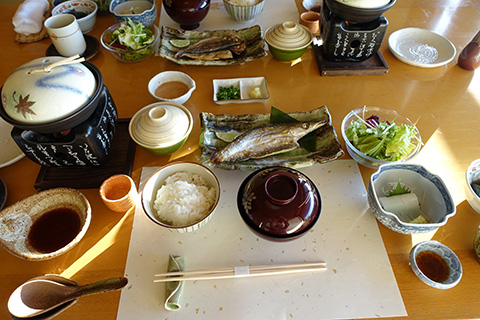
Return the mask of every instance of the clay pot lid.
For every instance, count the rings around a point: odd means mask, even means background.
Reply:
[[[12,119],[22,124],[32,125],[50,123],[68,116],[83,108],[89,102],[97,87],[95,76],[85,65],[79,63],[57,66],[48,71],[32,72],[32,70],[42,69],[66,58],[62,57],[41,57],[33,60],[17,68],[6,80],[1,91],[2,105],[6,114]]]
[[[184,106],[170,102],[154,103],[144,108],[137,112],[132,119],[131,130],[134,139],[143,145],[151,147],[161,147],[171,145],[182,140],[189,131],[193,123],[191,114]]]
[[[265,40],[271,45],[280,49],[295,49],[303,47],[309,45],[313,39],[313,35],[309,29],[292,21],[286,21],[286,22],[279,24],[268,29],[265,35]]]
[[[365,9],[371,9],[384,7],[390,3],[390,0],[335,0],[335,1],[351,7]]]
[[[321,200],[317,189],[312,181],[302,173],[294,169],[283,167],[271,167],[256,171],[247,177],[242,184],[238,193],[237,204],[241,215],[244,220],[253,230],[273,239],[284,238],[294,238],[304,233],[314,225],[320,215],[321,205]]]

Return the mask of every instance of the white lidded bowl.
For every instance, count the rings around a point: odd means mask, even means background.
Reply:
[[[466,198],[471,207],[478,213],[480,214],[480,196],[476,193],[472,184],[474,182],[480,186],[480,159],[476,159],[471,163],[466,171],[466,184],[465,188]]]
[[[178,150],[184,144],[192,130],[193,126],[193,117],[190,111],[182,105],[171,102],[157,102],[144,107],[135,114],[130,121],[129,126],[129,133],[134,142],[141,146],[150,152],[157,155],[168,155]]]
[[[213,214],[218,204],[220,196],[220,184],[215,174],[208,168],[200,164],[192,162],[172,162],[158,169],[146,182],[141,193],[141,203],[145,213],[152,221],[158,225],[168,229],[170,231],[180,233],[185,233],[197,230],[211,220]],[[177,172],[184,172],[196,174],[202,177],[209,186],[214,188],[216,194],[214,203],[210,209],[202,219],[188,225],[175,226],[160,220],[154,208],[154,203],[158,191],[165,182],[166,178]]]
[[[448,289],[457,285],[462,278],[463,270],[460,260],[456,254],[447,246],[439,242],[431,240],[432,241],[423,241],[414,246],[410,252],[410,265],[414,273],[421,281],[430,286],[439,289]],[[448,266],[449,274],[448,278],[442,282],[438,282],[431,279],[423,272],[417,263],[417,257],[420,252],[430,251],[440,256]]]
[[[156,75],[149,81],[148,86],[149,93],[158,101],[173,102],[173,103],[182,104],[186,102],[191,96],[193,92],[196,88],[196,84],[194,80],[187,74],[179,71],[165,71]],[[156,89],[163,84],[169,82],[173,82],[175,81],[182,82],[188,87],[188,91],[184,94],[176,98],[170,99],[158,96],[155,93]]]
[[[404,234],[423,233],[433,231],[446,224],[449,218],[454,216],[456,212],[456,208],[452,197],[446,185],[440,177],[430,172],[421,165],[400,163],[401,164],[392,164],[382,165],[370,178],[367,192],[369,205],[378,221],[393,231]],[[390,212],[384,209],[381,204],[379,198],[386,196],[386,190],[397,184],[400,178],[401,183],[417,196],[422,214],[430,223],[411,223],[411,219],[417,217],[404,217],[396,213]]]
[[[74,0],[70,1],[66,1],[59,4],[52,9],[52,15],[67,13],[71,13],[68,11],[74,10],[78,12],[86,13],[87,15],[81,18],[77,19],[78,24],[83,33],[87,33],[92,30],[96,22],[96,16],[98,8],[97,4],[93,1],[87,0],[79,0],[77,1]]]

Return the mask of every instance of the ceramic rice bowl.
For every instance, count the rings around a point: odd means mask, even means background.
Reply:
[[[234,19],[240,22],[244,22],[255,19],[262,11],[264,6],[265,0],[261,0],[260,2],[253,5],[244,6],[238,5],[233,2],[229,0],[223,0],[224,6],[227,13]]]
[[[78,1],[69,1],[63,2],[54,7],[52,11],[52,15],[54,15],[66,13],[70,13],[71,10],[81,13],[88,14],[81,18],[77,18],[77,21],[82,33],[86,33],[90,32],[93,28],[96,22],[96,16],[98,8],[96,3],[94,1],[84,0]],[[72,13],[74,16],[76,15]]]
[[[456,208],[452,197],[448,189],[442,179],[437,175],[430,172],[422,166],[413,164],[389,164],[380,166],[377,172],[371,175],[368,186],[368,203],[378,221],[393,231],[404,234],[408,234],[423,233],[433,231],[446,224],[449,218],[454,216],[456,212]],[[381,204],[379,198],[385,196],[385,190],[398,183],[400,178],[401,183],[417,196],[419,203],[422,215],[427,219],[428,223],[412,223],[410,219],[406,219],[395,213],[385,210]]]
[[[184,233],[196,231],[210,221],[218,204],[220,196],[220,184],[214,173],[209,169],[201,164],[190,162],[172,162],[158,169],[146,182],[141,193],[141,202],[144,212],[151,221],[160,226],[167,229],[172,232],[180,233]],[[196,174],[201,176],[209,186],[214,188],[215,192],[215,199],[214,203],[204,217],[199,221],[187,225],[175,226],[164,221],[160,220],[154,208],[154,204],[158,191],[165,182],[166,178],[177,172],[184,172]]]

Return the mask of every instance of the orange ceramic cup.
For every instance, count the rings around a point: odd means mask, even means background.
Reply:
[[[102,199],[106,206],[111,210],[117,212],[125,212],[131,208],[135,206],[137,195],[137,191],[136,186],[134,182],[130,176],[123,174],[119,174],[110,177],[103,182],[100,188],[99,192]]]
[[[300,24],[305,26],[314,34],[319,33],[319,22],[320,14],[317,12],[312,11],[308,11],[303,13],[300,15]]]

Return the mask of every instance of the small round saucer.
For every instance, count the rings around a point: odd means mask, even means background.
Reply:
[[[86,43],[87,46],[85,51],[82,55],[87,61],[94,57],[97,53],[99,49],[99,41],[94,37],[90,35],[86,34],[84,35]],[[52,43],[47,49],[46,52],[46,56],[61,56],[61,55],[56,49]]]

